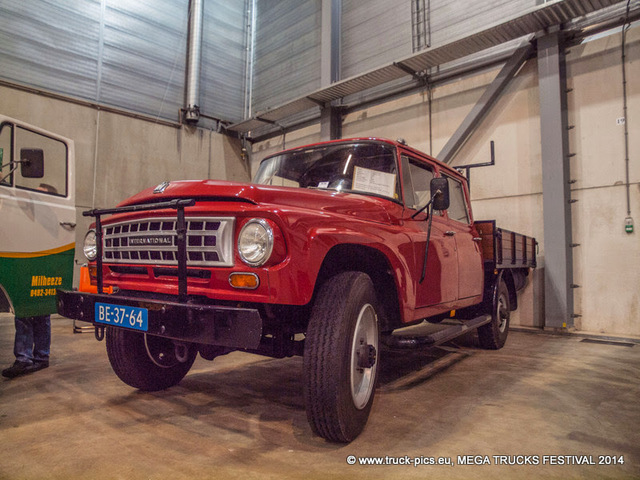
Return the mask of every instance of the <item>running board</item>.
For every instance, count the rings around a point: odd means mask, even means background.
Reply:
[[[434,347],[442,344],[471,331],[481,326],[491,322],[491,315],[486,314],[475,318],[458,325],[453,325],[448,327],[426,335],[396,335],[392,334],[382,337],[382,342],[387,346],[391,348],[404,349],[412,349]]]

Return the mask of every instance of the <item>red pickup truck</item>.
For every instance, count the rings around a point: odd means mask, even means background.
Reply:
[[[494,349],[503,347],[508,333],[510,312],[517,307],[517,295],[536,260],[536,240],[497,228],[493,222],[473,222],[466,179],[455,170],[401,142],[367,138],[320,143],[284,151],[262,161],[252,184],[207,180],[166,182],[137,194],[115,208],[83,212],[96,219],[83,245],[95,291],[58,291],[58,312],[64,316],[94,324],[97,339],[106,338],[107,355],[115,372],[126,384],[145,391],[173,387],[187,374],[198,353],[207,360],[238,350],[276,357],[303,355],[303,384],[308,419],[314,432],[330,441],[349,442],[360,434],[368,419],[375,392],[380,347],[399,349],[435,346],[477,327],[480,345]],[[420,336],[403,334],[402,328],[425,321],[444,324],[438,332]]]

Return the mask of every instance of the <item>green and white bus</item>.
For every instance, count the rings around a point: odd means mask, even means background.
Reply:
[[[56,288],[70,289],[72,285],[75,241],[76,211],[75,207],[74,144],[71,140],[0,114],[0,302],[18,317],[26,317],[56,313]]]

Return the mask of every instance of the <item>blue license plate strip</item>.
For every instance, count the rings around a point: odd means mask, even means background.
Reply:
[[[115,305],[95,302],[95,314],[94,318],[95,322],[110,325],[137,330],[144,331],[148,331],[148,313],[147,309],[143,308],[119,305]]]

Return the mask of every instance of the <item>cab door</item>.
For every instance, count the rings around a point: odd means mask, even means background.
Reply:
[[[435,212],[429,241],[429,249],[425,277],[421,281],[428,231],[427,215],[423,212],[411,219],[411,215],[425,205],[431,199],[430,182],[434,176],[435,169],[430,164],[403,153],[402,157],[404,193],[405,206],[407,207],[407,219],[405,223],[410,236],[413,248],[413,271],[412,276],[415,293],[415,305],[417,309],[438,306],[444,312],[457,299],[458,291],[458,265],[455,238],[448,234],[448,220],[443,212]]]
[[[0,293],[7,297],[15,314],[20,317],[49,314],[56,312],[56,288],[70,289],[72,285],[74,259],[76,214],[75,203],[75,182],[73,174],[73,142],[57,135],[0,115]]]
[[[444,174],[447,179],[449,187],[450,205],[447,211],[447,228],[444,234],[455,240],[455,246],[457,254],[458,284],[458,298],[461,300],[482,295],[484,278],[483,262],[479,237],[472,224],[467,192],[464,185],[460,180]]]

